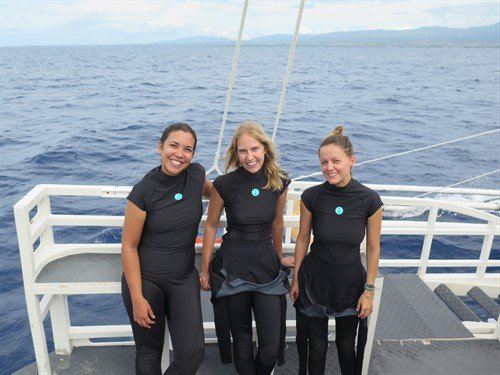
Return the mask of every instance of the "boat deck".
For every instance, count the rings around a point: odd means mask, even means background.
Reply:
[[[461,374],[465,375],[478,374],[498,374],[500,369],[500,342],[496,340],[485,340],[475,339],[459,320],[421,279],[415,275],[394,274],[385,276],[380,310],[370,364],[369,374]],[[76,347],[71,356],[61,356],[51,355],[53,373],[59,375],[68,374],[134,374],[134,362],[135,352],[133,346],[102,346],[98,347]],[[207,344],[204,361],[197,374],[236,374],[233,365],[223,365],[220,361],[216,344]],[[298,361],[295,344],[287,341],[285,354],[286,364],[276,367],[274,374],[288,374],[297,373]],[[331,341],[327,361],[326,373],[338,373],[338,360],[334,341]],[[204,313],[207,320],[213,319],[208,293],[202,293]],[[37,374],[34,363],[14,373],[16,375]],[[293,319],[294,310],[289,302],[288,319]]]
[[[410,342],[383,341],[373,347],[369,375],[430,375],[479,375],[498,374],[500,367],[500,343],[495,340],[465,340],[439,341],[431,340],[427,343],[418,340]],[[55,375],[81,375],[85,374],[104,375],[118,374],[123,375],[134,375],[134,361],[135,351],[132,346],[117,346],[113,347],[77,347],[69,359],[51,354],[52,366]],[[236,373],[232,364],[225,365],[220,363],[216,344],[208,344],[206,348],[205,358],[197,374],[204,375],[231,375]],[[275,368],[274,375],[297,374],[298,360],[294,343],[288,343],[285,350],[286,364]],[[332,374],[339,373],[338,360],[334,342],[331,342],[327,357],[326,374]],[[37,374],[36,364],[32,364],[16,372],[13,375],[28,375]]]

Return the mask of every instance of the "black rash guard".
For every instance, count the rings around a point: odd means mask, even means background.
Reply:
[[[360,245],[364,237],[368,218],[374,214],[383,204],[378,194],[374,191],[351,178],[346,187],[338,188],[326,182],[306,189],[301,196],[302,201],[306,207],[312,214],[312,227],[314,239],[309,253],[304,259],[299,272],[299,297],[294,306],[305,315],[315,317],[357,315],[356,309],[357,301],[363,292],[366,276],[366,272],[361,263],[360,252]]]
[[[205,179],[204,169],[200,164],[192,163],[183,172],[176,176],[169,176],[162,172],[161,167],[157,167],[146,174],[142,181],[135,185],[127,198],[139,208],[147,213],[146,219],[138,249],[142,276],[175,277],[184,276],[192,271],[194,267],[194,246],[202,213],[202,204],[201,200],[202,190]]]
[[[217,177],[214,181],[214,187],[223,199],[227,220],[227,233],[223,235],[221,247],[215,255],[211,265],[212,293],[214,297],[226,296],[244,291],[258,291],[265,294],[282,295],[288,292],[283,282],[287,278],[286,270],[280,270],[280,262],[272,241],[272,225],[275,218],[278,201],[280,196],[286,189],[291,180],[283,179],[283,189],[276,191],[263,189],[267,182],[267,178],[262,169],[258,172],[253,174],[241,167],[231,173]]]

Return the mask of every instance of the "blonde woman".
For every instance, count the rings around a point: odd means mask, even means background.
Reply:
[[[287,266],[293,265],[293,259],[282,259],[283,214],[289,180],[277,163],[277,153],[273,143],[259,124],[253,121],[244,121],[236,130],[226,155],[225,166],[226,174],[215,179],[209,205],[208,215],[204,233],[202,265],[200,275],[200,281],[203,289],[212,291],[216,326],[222,361],[226,363],[232,361],[229,343],[229,326],[233,338],[235,367],[239,374],[270,374],[277,361],[284,334],[284,296],[288,293]],[[216,233],[223,208],[227,218],[227,233],[223,236],[220,248],[211,260]],[[252,310],[255,317],[259,347],[258,353],[254,359],[252,345]]]

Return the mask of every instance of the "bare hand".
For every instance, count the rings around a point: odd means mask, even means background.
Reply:
[[[367,318],[372,312],[373,310],[373,302],[374,292],[365,290],[359,299],[358,302],[356,310],[358,311],[358,317],[361,319]]]
[[[151,325],[155,324],[154,320],[155,316],[151,307],[149,303],[146,299],[142,297],[141,299],[136,300],[132,302],[133,306],[133,317],[135,322],[142,327],[150,329]]]
[[[298,282],[294,281],[292,284],[290,291],[290,296],[292,301],[295,302],[297,299],[299,295],[299,289]]]
[[[289,268],[293,268],[295,264],[295,257],[293,256],[289,256],[285,257],[282,257],[280,260],[281,264],[285,267]]]
[[[207,271],[201,271],[199,274],[200,284],[201,288],[206,291],[210,290],[210,282],[209,275]]]

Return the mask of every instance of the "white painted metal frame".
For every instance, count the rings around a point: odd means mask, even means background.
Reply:
[[[69,354],[75,346],[127,345],[133,342],[115,342],[95,343],[90,340],[98,338],[131,337],[130,325],[89,326],[81,327],[72,326],[66,296],[74,294],[95,294],[120,293],[120,282],[37,283],[36,278],[47,264],[57,259],[70,255],[88,253],[101,253],[120,254],[120,244],[76,244],[54,243],[53,226],[79,226],[122,227],[123,216],[83,215],[56,215],[51,212],[50,196],[75,196],[125,198],[131,187],[114,186],[38,185],[19,201],[14,208],[26,300],[38,370],[40,374],[50,374],[50,366],[43,321],[50,312],[55,348],[57,354]],[[485,273],[487,267],[500,267],[500,260],[489,259],[494,237],[500,233],[499,217],[479,209],[496,209],[489,206],[480,206],[476,209],[466,202],[457,202],[383,196],[386,212],[411,207],[430,208],[428,222],[412,220],[383,220],[382,235],[425,235],[420,259],[381,259],[379,267],[419,267],[418,275],[431,287],[444,282],[458,294],[463,294],[474,285],[478,285],[491,296],[497,296],[500,288],[499,274]],[[476,260],[438,260],[428,259],[434,235],[475,235],[484,237],[480,257]],[[285,235],[284,250],[292,253],[294,246],[290,228],[297,228],[299,223],[298,213],[293,211],[293,203],[300,199],[300,193],[304,188],[316,184],[309,182],[292,182],[289,191],[289,199],[285,213]],[[371,317],[363,372],[367,372],[378,311],[383,280],[377,278],[376,308]],[[438,213],[441,209],[481,220],[480,223],[441,222],[438,218]],[[427,269],[433,267],[464,267],[474,267],[476,272],[469,274],[428,274]],[[499,338],[500,328],[498,324],[494,325],[469,324],[465,325],[476,330],[481,337]],[[499,191],[460,189],[447,189],[446,193],[459,194],[475,194],[483,196],[500,196]],[[381,191],[434,191],[436,187],[395,187],[371,185]],[[168,364],[169,339],[166,339],[163,365]],[[205,324],[205,330],[214,330],[212,321]],[[36,215],[30,220],[30,212],[36,208]],[[226,226],[225,218],[221,218],[221,227]]]

